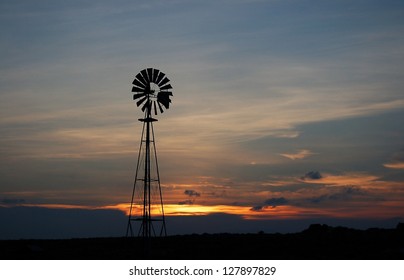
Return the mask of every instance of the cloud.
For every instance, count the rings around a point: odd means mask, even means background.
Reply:
[[[258,205],[260,206],[252,206],[254,207],[250,208],[250,211],[259,212],[259,211],[263,211],[266,207],[267,206]]]
[[[17,206],[15,207],[0,207],[0,224],[5,227],[0,230],[0,239],[35,239],[39,238],[44,239],[48,239],[99,237],[115,237],[124,236],[127,217],[122,211],[110,209],[80,209],[76,208],[70,209]]]
[[[378,183],[382,183],[382,181],[378,181],[379,177],[372,175],[360,172],[361,173],[355,172],[351,172],[346,174],[338,175],[333,175],[327,174],[323,175],[316,171],[311,171],[301,178],[302,182],[309,183],[322,184],[330,186],[359,186],[364,187],[371,186],[375,187]]]
[[[303,180],[308,180],[306,179],[317,180],[323,178],[323,176],[319,173],[321,172],[315,171],[311,171],[307,173],[302,177],[300,178]]]
[[[201,195],[200,193],[195,191],[196,190],[185,190],[184,193],[185,194],[191,197],[200,197]]]
[[[278,197],[280,198],[271,198],[265,201],[265,204],[269,206],[276,207],[276,206],[285,205],[289,203],[289,201],[283,197]]]
[[[300,150],[297,153],[293,154],[286,154],[288,153],[280,154],[280,155],[287,158],[292,159],[290,160],[302,159],[306,158],[314,154],[310,150],[304,149]]]
[[[388,163],[383,164],[384,167],[394,169],[404,169],[404,151],[401,151],[395,154],[394,155],[391,161]]]
[[[285,205],[289,204],[289,202],[286,198],[282,197],[276,197],[268,199],[264,202],[264,205],[260,205],[254,206],[249,210],[257,212],[262,211],[270,207],[271,208],[275,208],[278,206]]]
[[[8,205],[13,205],[24,204],[26,201],[23,199],[3,199],[2,201],[1,199],[1,204]]]
[[[384,167],[394,169],[404,169],[404,162],[395,162],[393,163],[389,163],[383,164]]]
[[[327,201],[344,201],[352,199],[353,197],[360,196],[369,195],[366,191],[358,187],[350,186],[349,187],[339,188],[337,192],[325,194],[316,197],[312,197],[307,199],[310,203],[321,203]]]
[[[194,204],[194,201],[192,200],[186,200],[178,202],[179,205],[190,205]]]

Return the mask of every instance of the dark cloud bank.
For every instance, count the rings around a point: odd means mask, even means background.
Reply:
[[[104,237],[119,237],[125,235],[127,219],[123,212],[116,210],[94,210],[72,209],[50,209],[38,207],[0,207],[0,239],[50,239],[73,238]],[[201,233],[256,233],[260,231],[270,233],[281,232],[279,233],[298,232],[308,228],[310,224],[317,223],[327,224],[331,226],[343,226],[361,229],[366,229],[371,227],[394,228],[400,220],[399,218],[386,220],[358,219],[342,219],[320,218],[293,220],[245,220],[236,215],[220,214],[214,214],[205,216],[193,216],[167,217],[167,227],[169,235]]]

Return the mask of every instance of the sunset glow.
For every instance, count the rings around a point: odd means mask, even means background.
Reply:
[[[164,204],[164,212],[165,216],[204,216],[214,214],[223,214],[238,215],[247,220],[262,219],[302,219],[318,217],[348,218],[353,216],[357,218],[376,218],[381,219],[402,214],[403,208],[401,201],[390,201],[388,202],[379,202],[370,207],[364,202],[353,203],[343,207],[336,205],[325,208],[314,207],[310,208],[306,207],[288,206],[265,206],[258,210],[247,206],[217,205],[190,205]],[[20,207],[35,207],[51,209],[72,209],[95,210],[118,210],[123,212],[127,215],[129,215],[130,204],[122,204],[103,206],[90,206],[59,204],[21,204]],[[152,207],[152,216],[161,216],[160,208]],[[141,215],[141,206],[134,206],[134,214]],[[0,205],[0,207],[8,207],[5,205]]]
[[[148,67],[162,70],[170,79],[174,94],[169,109],[157,115],[154,130],[165,216],[178,220],[177,228],[183,226],[181,216],[192,224],[193,219],[233,223],[235,232],[260,229],[273,221],[298,221],[343,224],[352,219],[371,224],[382,220],[396,223],[404,221],[404,16],[404,1],[358,1],[211,1],[117,1],[64,1],[56,5],[40,1],[17,0],[0,4],[1,42],[0,95],[0,211],[5,223],[19,227],[22,219],[8,220],[9,215],[37,215],[39,220],[54,216],[87,213],[90,220],[97,215],[125,220],[131,199],[143,123],[138,121],[144,114],[133,99],[132,83],[136,74]],[[202,231],[216,230],[207,222]],[[19,238],[10,230],[10,238]],[[46,227],[49,223],[36,222]]]

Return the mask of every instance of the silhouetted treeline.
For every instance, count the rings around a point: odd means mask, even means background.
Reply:
[[[404,224],[400,222],[395,229],[383,229],[373,228],[365,230],[359,230],[342,227],[331,227],[326,225],[314,224],[307,229],[299,233],[281,234],[266,234],[262,232],[254,234],[201,234],[170,236],[163,238],[153,238],[149,247],[144,248],[144,241],[140,238],[98,238],[54,240],[18,240],[0,241],[0,259],[112,259],[116,260],[123,259],[329,259],[404,259]]]

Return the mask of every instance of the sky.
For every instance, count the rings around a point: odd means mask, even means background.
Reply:
[[[137,119],[144,115],[132,100],[131,85],[135,75],[149,66],[163,71],[171,81],[173,88],[172,104],[154,125],[165,211],[171,222],[167,226],[168,233],[274,231],[298,230],[314,221],[351,227],[394,226],[404,218],[404,3],[400,1],[241,0],[167,1],[34,1],[0,1],[0,223],[10,226],[0,227],[0,238],[100,235],[123,235],[132,189],[142,125]],[[63,227],[55,225],[55,216],[66,222]],[[95,225],[87,231],[82,231],[86,222]],[[24,217],[32,217],[28,231]],[[100,223],[109,228],[104,231],[99,228]],[[74,228],[75,218],[82,225]]]

